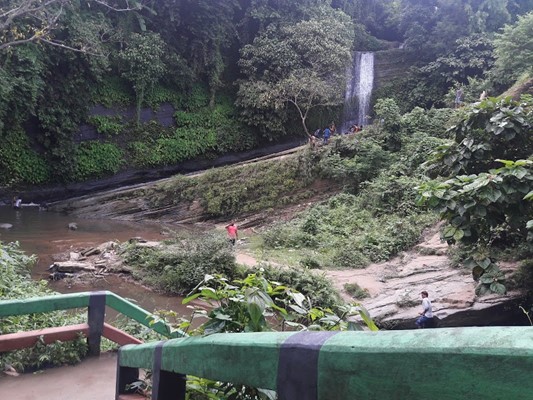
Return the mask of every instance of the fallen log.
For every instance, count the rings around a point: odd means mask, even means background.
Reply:
[[[52,267],[54,271],[63,272],[71,272],[88,271],[93,272],[97,270],[92,264],[88,263],[72,261],[67,261],[59,262],[59,261],[54,263]]]

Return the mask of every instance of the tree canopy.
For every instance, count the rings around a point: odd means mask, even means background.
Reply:
[[[313,16],[294,25],[283,25],[278,28],[272,27],[256,39],[253,44],[246,45],[243,49],[240,64],[242,72],[245,77],[240,84],[239,91],[240,105],[244,108],[252,108],[279,110],[289,105],[294,106],[301,121],[304,133],[310,136],[306,122],[310,112],[313,108],[339,105],[343,100],[345,75],[346,66],[351,62],[351,47],[353,27],[347,15],[337,11],[322,8]],[[274,112],[271,118],[275,118]]]

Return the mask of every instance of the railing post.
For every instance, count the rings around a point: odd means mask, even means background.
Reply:
[[[106,292],[94,292],[90,294],[88,310],[88,323],[89,327],[88,344],[88,351],[89,355],[98,356],[100,353],[100,346],[104,325],[106,298]]]
[[[154,356],[152,374],[152,400],[185,400],[186,386],[186,376],[184,375],[173,372],[161,370],[162,360],[162,351],[165,342],[163,341],[157,345],[154,351]]]
[[[115,399],[118,399],[121,394],[132,393],[135,391],[133,390],[126,390],[127,386],[139,380],[139,369],[130,367],[121,367],[120,362],[121,355],[121,351],[119,348],[117,359],[117,364],[116,387],[116,394]]]

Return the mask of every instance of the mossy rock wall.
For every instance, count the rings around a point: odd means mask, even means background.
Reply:
[[[375,90],[398,79],[404,77],[407,71],[414,63],[408,52],[407,52],[400,48],[381,51],[375,52],[374,67],[375,71],[374,88]]]

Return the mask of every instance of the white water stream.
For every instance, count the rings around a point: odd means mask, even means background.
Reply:
[[[368,124],[369,120],[369,116],[370,104],[374,81],[374,52],[356,52],[354,56],[354,61],[347,71],[347,79],[345,95],[344,114],[342,128],[342,132],[348,131],[351,126],[355,124],[359,126]]]

